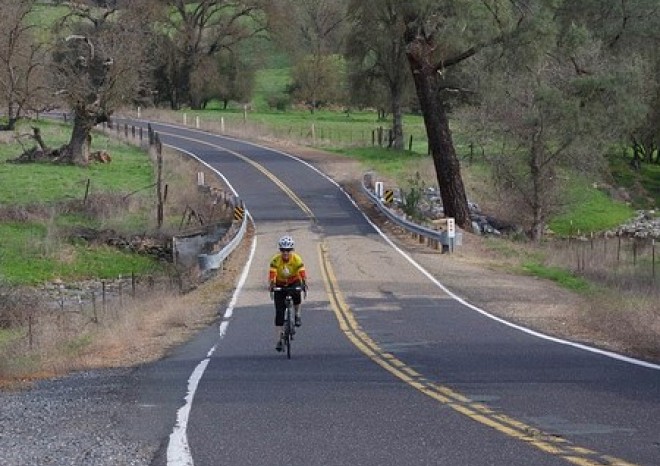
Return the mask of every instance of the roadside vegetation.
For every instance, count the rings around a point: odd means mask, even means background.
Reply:
[[[199,285],[193,271],[178,268],[162,254],[173,235],[191,232],[204,227],[199,219],[212,223],[231,223],[231,210],[215,206],[216,199],[197,187],[197,173],[203,171],[208,185],[220,191],[225,188],[216,177],[184,156],[165,151],[163,177],[169,193],[162,226],[157,225],[155,175],[153,152],[111,133],[93,132],[92,151],[101,150],[110,156],[104,163],[94,162],[85,167],[73,165],[20,163],[13,162],[32,141],[32,127],[40,127],[43,139],[55,144],[66,138],[71,126],[55,121],[41,119],[19,124],[15,132],[1,134],[0,155],[0,247],[0,381],[55,375],[76,369],[121,363],[127,351],[133,354],[130,363],[154,357],[150,345],[159,346],[158,354],[213,318],[217,298],[227,291],[229,284],[213,284],[217,296],[208,294],[195,309],[181,292]]]

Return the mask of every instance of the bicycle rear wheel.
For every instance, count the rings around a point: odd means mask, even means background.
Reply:
[[[289,360],[291,357],[291,342],[293,338],[294,324],[292,318],[292,313],[290,307],[286,313],[286,319],[284,325],[285,344],[287,357]]]

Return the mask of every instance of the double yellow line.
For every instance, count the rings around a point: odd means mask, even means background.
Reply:
[[[367,334],[361,328],[339,290],[337,281],[328,258],[327,246],[320,244],[318,250],[322,273],[330,303],[342,331],[354,345],[374,362],[404,382],[430,397],[469,418],[517,440],[523,441],[549,454],[560,457],[570,463],[581,466],[635,466],[634,464],[611,456],[600,454],[592,450],[575,445],[563,438],[546,433],[506,415],[495,411],[482,403],[476,402],[449,388],[432,382],[397,358],[384,350]]]

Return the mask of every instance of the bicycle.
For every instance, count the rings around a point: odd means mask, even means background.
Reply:
[[[283,328],[282,338],[286,351],[287,358],[291,359],[291,343],[296,332],[295,327],[295,311],[293,302],[293,298],[291,294],[292,291],[303,292],[306,299],[306,287],[300,286],[292,286],[288,287],[274,287],[271,292],[271,299],[273,299],[275,291],[286,291],[285,302],[285,308]]]

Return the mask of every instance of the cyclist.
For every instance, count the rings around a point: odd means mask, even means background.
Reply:
[[[307,287],[306,280],[307,280],[305,268],[302,257],[294,251],[294,241],[291,236],[285,235],[278,240],[279,253],[275,254],[270,261],[269,270],[269,288],[271,292],[277,287],[293,287],[298,286],[303,288],[306,293]],[[274,291],[275,317],[275,324],[277,335],[277,341],[276,350],[281,352],[283,348],[282,335],[284,320],[286,292],[282,290]],[[291,294],[293,298],[295,313],[295,326],[299,327],[301,324],[301,295],[300,291],[292,291]]]

